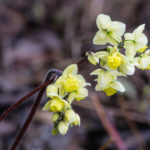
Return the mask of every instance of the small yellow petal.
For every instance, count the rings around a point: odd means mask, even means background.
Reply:
[[[69,65],[63,72],[63,75],[71,74],[75,74],[74,75],[78,73],[78,68],[77,64],[73,64]]]
[[[110,87],[108,88],[104,90],[103,90],[106,94],[107,96],[111,96],[115,94],[117,91],[117,90]]]
[[[138,50],[137,52],[139,52],[143,53],[148,47],[147,44],[146,46]]]

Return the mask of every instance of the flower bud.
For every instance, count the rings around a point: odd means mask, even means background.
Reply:
[[[66,122],[64,121],[61,121],[58,125],[58,130],[60,134],[65,135],[67,133],[69,126],[70,125]]]
[[[56,127],[52,129],[51,134],[53,135],[57,135],[58,133],[58,127],[57,129]]]
[[[75,112],[76,120],[71,124],[75,126],[80,126],[80,116],[76,113]]]
[[[70,109],[66,111],[65,116],[65,120],[69,123],[71,123],[75,121],[76,120],[76,116],[75,112],[71,109]]]
[[[91,52],[90,54],[89,51],[86,55],[88,56],[88,60],[91,64],[96,65],[98,62],[99,64],[99,57],[98,59],[95,55],[95,53]]]
[[[59,118],[60,117],[60,113],[56,112],[55,112],[52,117],[52,122],[56,122]]]

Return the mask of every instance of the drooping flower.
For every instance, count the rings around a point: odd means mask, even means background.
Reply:
[[[93,43],[97,45],[103,45],[107,43],[109,43],[113,45],[117,45],[118,43],[122,41],[122,39],[121,38],[125,31],[126,25],[124,23],[117,21],[112,21],[110,17],[110,16],[103,14],[99,14],[101,15],[98,15],[96,22],[97,26],[99,30],[96,34],[93,40]]]
[[[90,74],[92,75],[98,75],[98,78],[94,81],[97,81],[97,84],[95,88],[96,91],[104,91],[108,97],[109,96],[110,96],[116,93],[117,91],[124,92],[125,90],[124,86],[118,81],[115,80],[117,80],[117,76],[121,76],[122,74],[116,71],[106,71],[101,69],[97,69]]]
[[[49,99],[50,97],[50,99],[45,105],[42,110],[46,110],[54,113],[52,116],[52,122],[54,123],[54,127],[52,131],[52,134],[55,135],[59,133],[63,135],[67,133],[69,126],[69,125],[74,126],[79,126],[80,124],[80,118],[78,114],[74,112],[75,111],[71,108],[71,104],[75,98],[78,101],[88,96],[88,91],[85,87],[90,84],[86,82],[83,76],[79,74],[78,73],[78,68],[76,64],[74,64],[69,66],[63,71],[62,76],[59,77],[56,82],[48,86],[46,90],[46,94]]]
[[[65,110],[68,108],[70,108],[70,106],[67,101],[59,97],[54,97],[54,98],[48,101],[43,108],[43,110],[52,111],[50,112],[55,112]]]
[[[137,52],[141,52],[141,51],[143,52],[147,47],[148,40],[146,36],[143,32],[144,28],[145,28],[145,24],[143,24],[141,25],[134,30],[133,33],[127,33],[123,36],[125,37],[124,47],[126,50],[126,55],[129,57],[133,57],[135,56]]]
[[[89,96],[88,95],[88,90],[87,89],[83,87],[84,88],[81,88],[77,91],[70,93],[68,97],[68,102],[71,104],[74,99],[76,99],[78,101],[85,99],[85,97]]]
[[[59,87],[64,89],[66,94],[67,92],[70,95],[72,95],[72,99],[76,98],[80,98],[83,99],[88,96],[88,92],[86,88],[84,87],[91,84],[87,83],[86,82],[82,75],[78,74],[78,68],[76,64],[74,64],[69,66],[68,66],[64,71],[61,77],[56,81],[56,85]]]
[[[111,83],[107,85],[108,86],[104,88],[106,89],[101,90],[105,92],[107,96],[111,96],[115,94],[117,91],[124,92],[125,90],[124,86],[118,81],[115,81],[111,82]]]
[[[117,70],[120,65],[124,62],[125,56],[119,52],[118,48],[116,47],[109,47],[108,46],[107,51],[103,51],[97,52],[95,53],[95,57],[99,58],[101,61],[100,60],[100,65],[104,68],[109,70],[110,69]]]
[[[65,135],[67,132],[69,128],[69,123],[65,121],[60,121],[58,125],[58,130],[60,134]]]

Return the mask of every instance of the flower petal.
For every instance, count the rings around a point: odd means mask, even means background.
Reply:
[[[63,72],[63,75],[74,74],[74,75],[78,73],[78,68],[77,64],[71,64],[73,65],[69,65]]]
[[[124,86],[118,81],[115,81],[111,83],[110,87],[116,89],[117,91],[124,92],[125,90]]]

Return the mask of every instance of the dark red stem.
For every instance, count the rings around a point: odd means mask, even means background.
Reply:
[[[41,89],[45,88],[46,86],[50,84],[50,81],[48,81],[44,83],[37,87],[27,94],[12,105],[4,112],[2,114],[0,117],[0,121],[1,121],[12,111],[19,105],[22,103],[28,98],[34,94]]]
[[[21,140],[24,135],[24,134],[29,126],[32,120],[39,105],[43,95],[46,88],[45,86],[43,89],[41,89],[35,101],[29,114],[23,126],[15,139],[15,141],[14,142],[10,148],[10,150],[16,150],[17,147]],[[59,70],[53,69],[49,71],[44,82],[47,83],[48,80],[49,82],[49,84],[55,81],[53,80],[56,80],[58,76],[59,77],[61,74],[61,72]],[[50,79],[54,73],[55,75],[56,73],[57,77],[56,76],[54,77],[50,80]]]
[[[16,149],[24,134],[33,118],[34,115],[37,109],[37,107],[38,107],[40,102],[45,90],[45,88],[41,89],[41,90],[38,95],[36,100],[35,101],[29,114],[22,128],[16,138],[10,149],[11,150],[16,150]],[[54,78],[50,80],[51,82],[51,84],[54,80]]]

